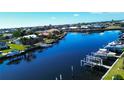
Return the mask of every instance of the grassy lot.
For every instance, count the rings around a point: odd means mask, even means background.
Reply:
[[[117,29],[121,27],[119,26],[110,26],[105,29]]]
[[[123,62],[124,58],[124,57],[121,57],[121,59],[120,57],[118,61],[109,72],[104,78],[104,80],[112,80],[112,76],[117,75],[121,76],[124,80],[124,69],[122,69],[124,66]]]
[[[9,42],[9,40],[0,40],[0,42]]]
[[[16,50],[25,50],[26,48],[27,47],[23,45],[13,44],[8,44],[10,47],[10,49],[3,50],[4,53],[11,52],[9,51]]]
[[[1,57],[2,57],[1,53],[0,56]]]
[[[50,44],[54,42],[55,40],[54,39],[50,39],[44,38],[44,42],[47,44]]]

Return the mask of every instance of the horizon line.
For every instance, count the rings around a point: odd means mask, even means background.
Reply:
[[[40,25],[36,25],[28,26],[24,26],[12,27],[5,27],[7,28],[3,27],[5,28],[0,28],[1,29],[10,29],[23,28],[34,27],[47,26],[52,25],[53,26],[58,25],[56,26],[63,25],[69,25],[83,23],[94,23],[99,22],[97,23],[102,22],[109,22],[113,20],[116,21],[123,21],[124,19],[117,20],[115,19],[116,20],[112,19],[110,20],[102,21],[98,21],[86,22],[82,22],[74,23],[70,23],[58,24],[52,24]]]

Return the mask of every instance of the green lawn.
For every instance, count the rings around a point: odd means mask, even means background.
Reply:
[[[121,57],[121,59],[120,57],[118,61],[109,72],[104,78],[104,80],[112,80],[112,76],[117,75],[121,76],[124,80],[124,69],[121,68],[124,66],[123,63],[124,57]]]
[[[54,39],[50,39],[44,38],[44,42],[47,44],[50,44],[54,42],[55,40]]]
[[[121,27],[119,26],[110,26],[105,29],[117,29]]]
[[[0,40],[0,42],[9,42],[9,40]]]
[[[2,57],[1,53],[0,56],[1,57]]]
[[[26,48],[27,47],[23,45],[13,44],[8,44],[10,47],[10,49],[3,50],[4,53],[11,52],[9,51],[16,50],[25,50]]]

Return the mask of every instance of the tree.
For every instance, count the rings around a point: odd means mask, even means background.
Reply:
[[[13,36],[16,37],[20,37],[21,35],[21,31],[22,31],[19,27],[17,30],[13,32]]]
[[[120,26],[123,27],[124,27],[124,23],[121,23]]]
[[[114,22],[114,19],[112,19],[112,22]]]
[[[3,34],[0,34],[0,38],[1,40],[4,39]]]
[[[26,30],[22,30],[21,32],[21,36],[25,36],[26,34]]]
[[[28,35],[33,34],[35,33],[32,31],[28,31],[27,33]]]

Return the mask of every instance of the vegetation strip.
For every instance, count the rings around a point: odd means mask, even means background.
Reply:
[[[51,29],[49,30],[48,30],[44,32],[42,32],[44,31],[40,32],[30,35],[24,35],[23,37],[21,36],[20,35],[19,33],[17,33],[19,31],[16,31],[16,34],[14,32],[15,36],[14,37],[18,35],[19,35],[19,36],[17,40],[18,40],[20,39],[19,43],[18,45],[18,42],[13,42],[14,40],[12,42],[10,38],[10,40],[5,42],[1,41],[0,57],[0,59],[4,59],[10,57],[18,56],[29,51],[31,51],[38,48],[43,48],[48,47],[54,44],[55,43],[56,43],[64,37],[67,33],[68,32],[62,32],[56,29]],[[44,41],[43,38],[46,38],[49,42]],[[22,32],[23,32],[22,30],[21,34]],[[22,38],[21,40],[20,38],[21,38]],[[35,35],[36,34],[38,35]]]
[[[105,80],[105,78],[113,68],[119,61],[120,57],[121,59],[124,54],[124,51],[114,63],[111,67],[104,75],[101,79],[101,80]]]

